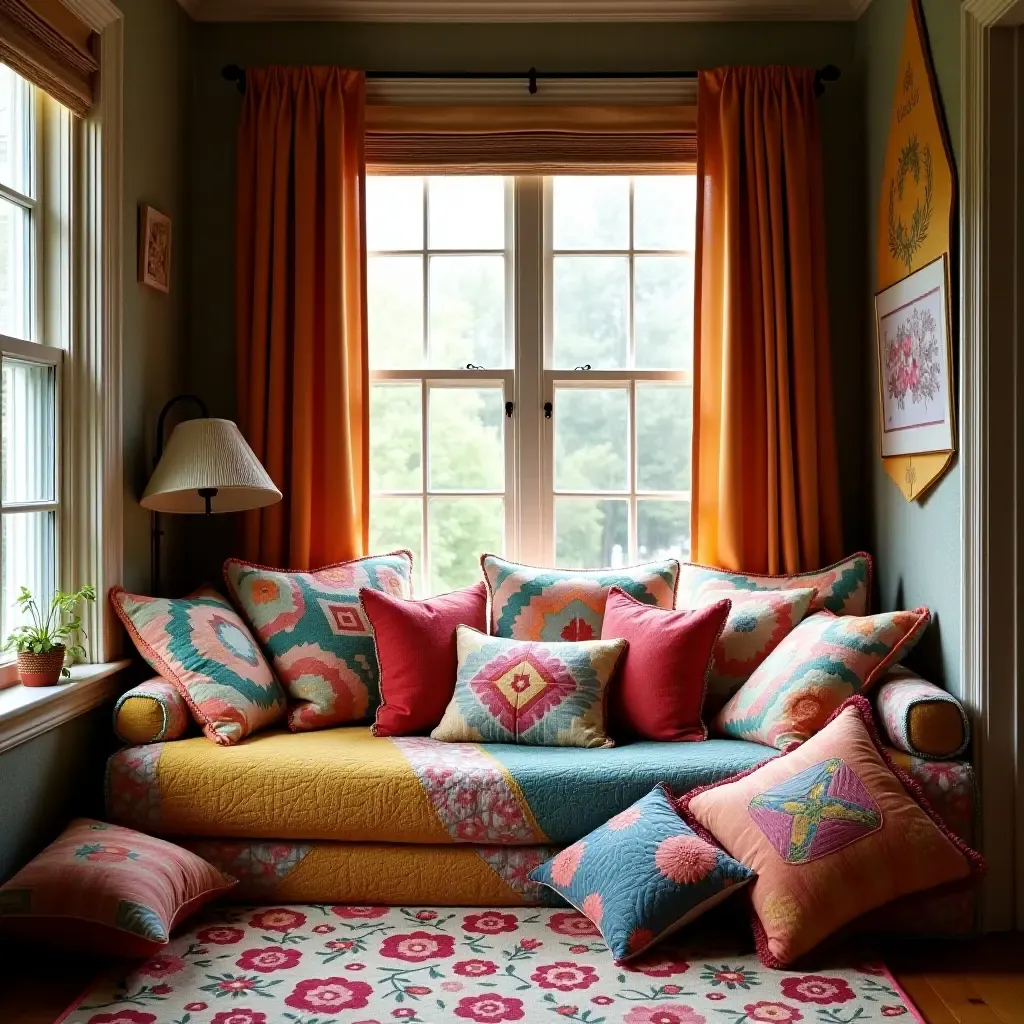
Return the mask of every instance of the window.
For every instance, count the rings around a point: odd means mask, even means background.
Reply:
[[[409,547],[420,567],[417,593],[440,593],[478,580],[482,551],[563,567],[616,566],[669,555],[688,556],[695,180],[692,175],[609,177],[371,177],[368,182],[369,330],[371,369],[371,543],[374,550]]]

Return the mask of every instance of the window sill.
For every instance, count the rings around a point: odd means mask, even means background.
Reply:
[[[127,659],[104,664],[78,665],[71,668],[71,680],[53,687],[25,687],[20,683],[0,691],[0,754],[98,706],[115,695],[120,690],[122,673],[131,664]]]

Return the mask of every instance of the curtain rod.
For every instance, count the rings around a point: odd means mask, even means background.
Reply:
[[[417,80],[521,80],[527,82],[530,95],[538,92],[538,82],[544,80],[587,80],[695,79],[699,75],[697,70],[668,71],[664,70],[639,72],[629,71],[557,71],[543,72],[531,67],[527,72],[477,72],[389,71],[369,71],[365,73],[368,80],[380,79]],[[841,77],[840,69],[830,63],[815,72],[814,86],[815,94],[820,97],[824,92],[826,83],[835,82]],[[239,93],[244,93],[246,85],[246,69],[236,64],[223,66],[221,73],[226,80],[236,82]]]

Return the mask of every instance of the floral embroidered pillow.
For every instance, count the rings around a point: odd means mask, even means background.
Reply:
[[[673,559],[617,569],[571,570],[537,568],[510,562],[490,554],[484,554],[481,563],[491,598],[490,633],[510,639],[555,642],[589,641],[600,638],[605,606],[610,588],[617,586],[637,601],[667,609],[674,608],[680,563]]]
[[[878,688],[876,699],[877,714],[891,745],[900,750],[927,759],[952,759],[963,754],[969,742],[969,723],[964,708],[954,696],[902,666],[892,669]]]
[[[783,640],[724,707],[714,722],[714,730],[727,736],[763,743],[784,750],[809,739],[823,727],[837,708],[852,695],[868,692],[887,670],[914,647],[931,619],[927,608],[865,616],[836,616],[824,611],[805,619]]]
[[[605,717],[606,690],[627,644],[624,639],[546,643],[524,642],[489,636],[461,624],[457,628],[458,671],[455,692],[439,725],[430,733],[433,739],[451,742],[486,742],[544,746],[607,747],[614,745],[607,733]]]
[[[114,588],[110,595],[113,606],[137,648],[150,666],[178,690],[207,737],[222,745],[233,744],[280,719],[285,712],[285,694],[243,621],[228,601],[211,588],[203,588],[188,598],[174,600],[129,594],[120,588]]]
[[[662,785],[588,835],[531,872],[530,879],[545,884],[589,918],[600,931],[617,963],[638,955],[706,912],[753,879],[753,872],[701,838],[682,821],[666,788]]]
[[[89,819],[75,819],[59,837],[0,888],[0,930],[10,936],[104,956],[149,957],[167,943],[174,926],[237,883],[194,854],[172,844],[126,828]]]
[[[223,572],[230,592],[261,643],[291,700],[287,724],[293,732],[372,720],[380,701],[379,667],[371,627],[360,601],[360,589],[367,588],[399,598],[411,598],[412,554],[406,550],[341,563],[310,572],[272,569],[233,559],[226,560]]]
[[[159,677],[155,677],[132,688],[119,697],[114,707],[114,731],[121,740],[130,745],[141,745],[177,739],[186,734],[191,718],[187,704],[174,685]]]
[[[868,612],[871,592],[872,564],[870,555],[861,551],[823,569],[791,575],[765,575],[741,573],[683,562],[680,572],[678,599],[679,607],[692,607],[705,588],[757,591],[812,589],[817,593],[811,604],[810,613],[827,610],[837,615],[864,615]]]

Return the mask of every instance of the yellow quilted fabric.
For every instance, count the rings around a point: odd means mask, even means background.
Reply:
[[[118,707],[115,722],[115,729],[119,737],[129,744],[141,744],[150,742],[159,735],[164,727],[164,711],[158,702],[146,696],[132,696],[124,700]]]

